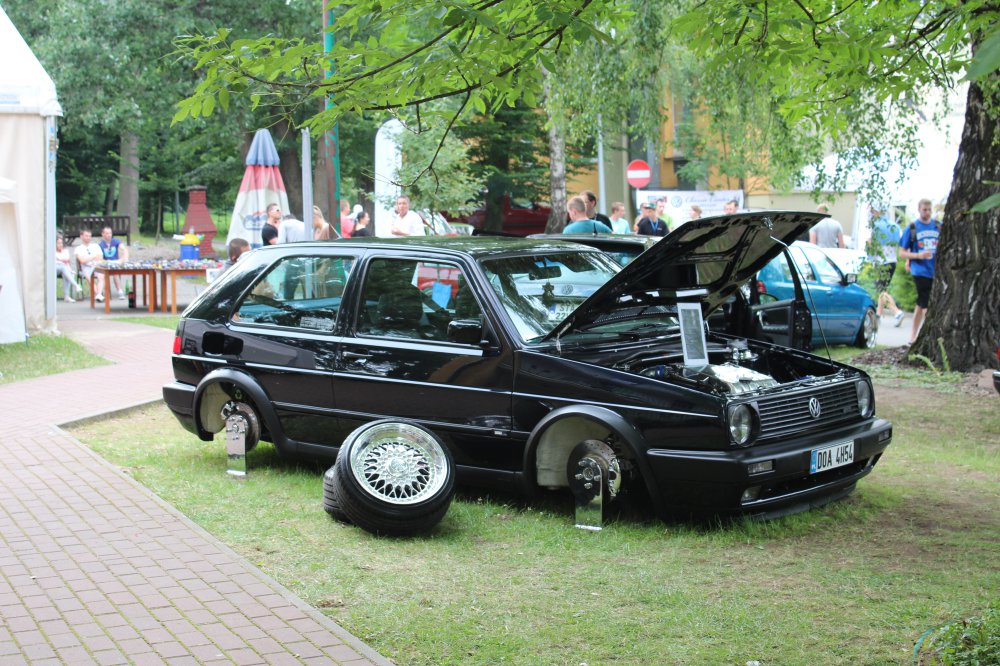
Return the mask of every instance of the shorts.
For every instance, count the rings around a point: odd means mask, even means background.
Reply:
[[[887,291],[897,266],[896,262],[874,265],[875,288],[877,293],[881,293]]]
[[[916,303],[917,307],[927,309],[929,304],[929,300],[931,292],[933,280],[932,278],[917,276],[912,276],[916,287],[917,295]]]

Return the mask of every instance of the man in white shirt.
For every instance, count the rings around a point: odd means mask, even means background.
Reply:
[[[277,243],[281,244],[286,243],[300,242],[306,240],[305,226],[303,221],[297,219],[293,215],[289,214],[283,218],[278,229],[278,234]]]
[[[396,205],[396,213],[393,217],[391,227],[391,232],[393,236],[420,236],[425,235],[424,225],[422,220],[418,214],[410,210],[410,199],[405,195],[401,195],[397,198]]]
[[[97,243],[92,242],[92,232],[88,228],[80,231],[81,244],[75,250],[75,255],[82,275],[85,280],[89,280],[94,273],[96,264],[104,259],[104,255]],[[103,302],[104,298],[104,274],[97,274],[94,287],[96,301]]]

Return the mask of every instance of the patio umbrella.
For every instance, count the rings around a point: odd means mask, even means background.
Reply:
[[[267,218],[267,206],[272,203],[277,203],[283,214],[288,212],[289,206],[284,183],[278,168],[279,157],[271,135],[267,129],[260,129],[256,132],[245,160],[246,168],[233,211],[227,242],[235,238],[242,238],[248,241],[252,247],[261,247],[261,230]]]

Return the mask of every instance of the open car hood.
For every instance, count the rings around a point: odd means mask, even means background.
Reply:
[[[722,303],[759,270],[804,232],[825,216],[819,213],[768,211],[718,216],[685,223],[644,252],[595,292],[550,332],[544,339],[553,339],[620,313],[625,316],[627,311],[646,306],[674,304],[680,301],[701,303],[704,316]]]

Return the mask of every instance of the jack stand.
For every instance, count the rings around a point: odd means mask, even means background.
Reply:
[[[246,452],[246,438],[249,423],[245,415],[234,411],[226,418],[226,446],[228,457],[228,466],[227,473],[236,479],[245,480],[247,475]]]
[[[571,454],[568,472],[568,482],[576,500],[575,527],[591,531],[602,531],[605,507],[616,497],[621,486],[621,478],[620,464],[612,449],[602,442],[589,440],[580,444]]]

